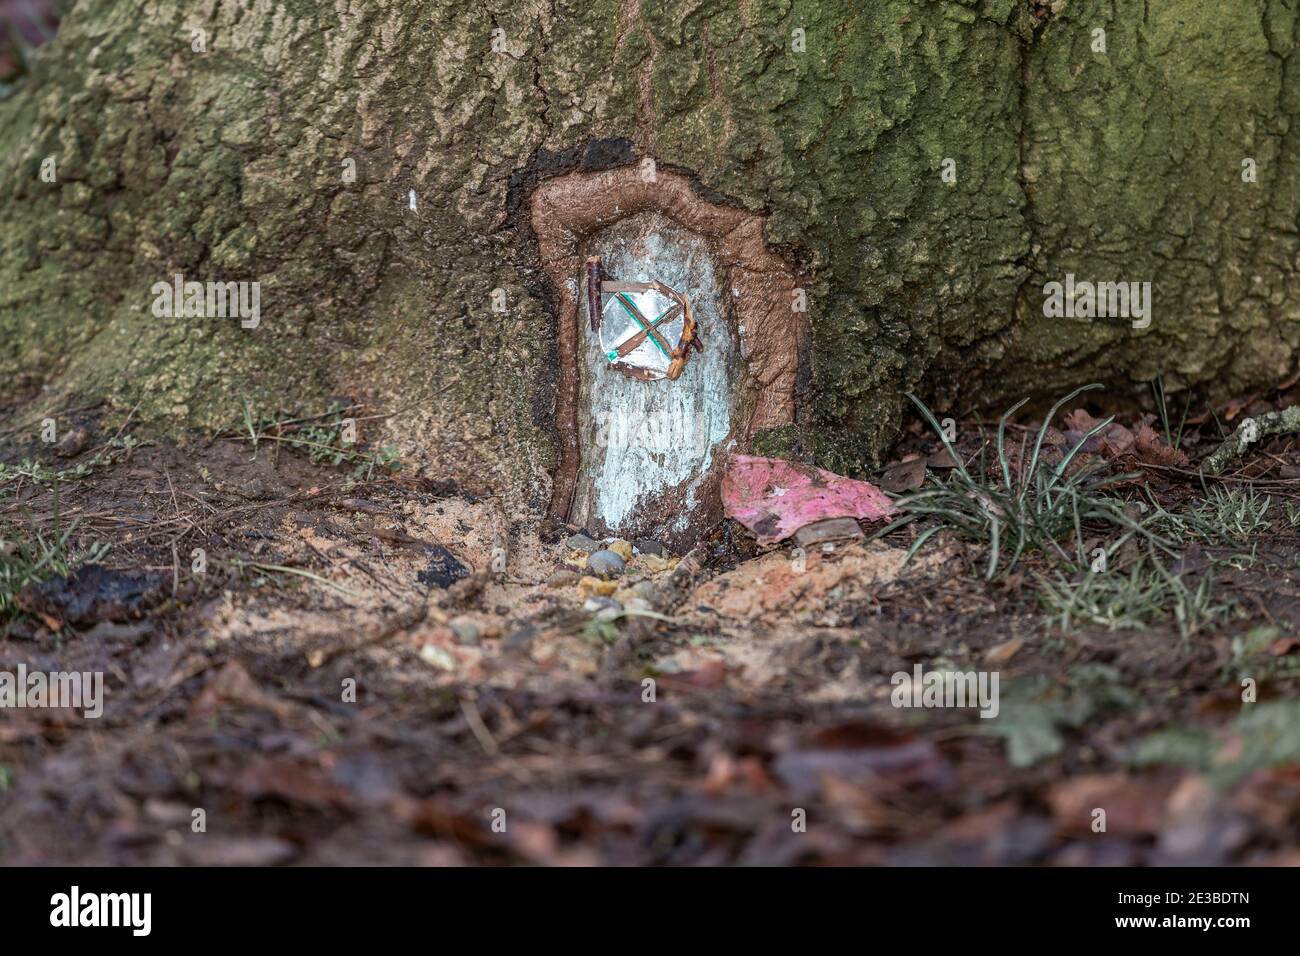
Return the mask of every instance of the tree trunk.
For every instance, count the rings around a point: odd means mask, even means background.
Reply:
[[[82,0],[23,87],[0,104],[0,381],[12,381],[10,400],[49,385],[24,415],[108,395],[139,424],[170,431],[232,425],[245,401],[260,410],[302,414],[344,393],[387,413],[384,436],[437,471],[556,506],[556,484],[582,416],[565,417],[564,369],[580,343],[532,215],[535,191],[560,176],[653,167],[688,184],[698,201],[759,218],[783,277],[768,290],[805,295],[808,312],[791,321],[787,369],[737,351],[751,382],[772,378],[788,412],[736,437],[745,448],[813,456],[823,466],[849,472],[877,462],[897,429],[908,389],[960,413],[1097,379],[1134,392],[1159,373],[1167,386],[1225,394],[1287,377],[1300,339],[1300,189],[1300,77],[1294,0],[1121,2],[1003,0],[836,2],[521,0],[484,7],[457,2]],[[260,283],[260,321],[156,315],[154,286],[182,280]],[[1150,325],[1126,317],[1046,317],[1045,284],[1151,282]],[[730,335],[747,320],[732,304]],[[745,306],[777,314],[777,299]]]

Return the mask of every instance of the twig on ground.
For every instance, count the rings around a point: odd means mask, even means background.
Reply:
[[[1231,434],[1201,465],[1202,470],[1211,475],[1218,475],[1230,460],[1240,456],[1253,444],[1263,438],[1300,430],[1300,406],[1292,406],[1282,410],[1244,419]]]
[[[230,562],[237,567],[248,567],[270,573],[281,573],[299,576],[312,580],[336,590],[348,596],[357,598],[361,596],[358,592],[309,571],[302,569],[279,565],[261,563],[235,558]]]

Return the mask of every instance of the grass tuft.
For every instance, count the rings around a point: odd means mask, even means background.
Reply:
[[[987,438],[977,455],[978,465],[973,471],[962,462],[930,410],[914,395],[909,396],[935,431],[957,465],[947,479],[933,478],[930,486],[901,498],[898,503],[906,514],[886,531],[919,518],[935,518],[936,524],[919,535],[909,557],[935,532],[946,527],[964,539],[987,547],[986,580],[1011,572],[1026,553],[1042,553],[1050,562],[1072,569],[1088,564],[1083,545],[1090,535],[1115,535],[1106,546],[1108,560],[1134,537],[1171,554],[1174,544],[1126,513],[1125,502],[1108,491],[1133,476],[1104,476],[1097,465],[1070,468],[1087,441],[1110,424],[1111,418],[1098,423],[1059,457],[1042,452],[1051,420],[1065,404],[1098,385],[1088,385],[1072,392],[1054,405],[1037,433],[1028,463],[1013,464],[1006,443],[1006,422],[1025,402],[1013,406],[1000,419],[992,449],[994,467],[990,467]],[[986,477],[991,470],[999,477]]]
[[[1194,575],[1169,570],[1188,542],[1235,545],[1271,527],[1273,499],[1250,488],[1210,488],[1202,502],[1178,514],[1168,511],[1147,488],[1144,500],[1126,501],[1117,494],[1116,485],[1132,482],[1136,475],[1111,475],[1099,455],[1083,463],[1078,457],[1089,440],[1113,421],[1102,420],[1069,447],[1047,445],[1048,428],[1059,411],[1083,393],[1102,386],[1090,385],[1071,392],[1053,406],[1036,433],[1017,448],[1007,447],[1007,422],[1025,403],[1017,403],[1002,416],[991,442],[987,436],[972,461],[962,461],[931,411],[917,397],[909,395],[957,465],[945,478],[931,473],[926,487],[897,499],[904,514],[881,534],[920,519],[927,523],[908,551],[908,560],[934,535],[944,529],[985,550],[985,579],[1007,575],[1029,555],[1038,556],[1032,568],[1042,604],[1062,630],[1073,631],[1084,624],[1115,628],[1144,628],[1163,618],[1171,618],[1184,638],[1227,616],[1231,606],[1215,600],[1212,571]],[[1171,446],[1181,433],[1181,422],[1175,431],[1165,416],[1163,420]],[[1230,564],[1254,560],[1249,554],[1209,561]],[[1297,524],[1300,512],[1275,517]],[[1157,397],[1163,410],[1163,390],[1156,386]]]
[[[34,524],[23,530],[10,525],[0,526],[0,581],[0,621],[9,620],[17,615],[16,597],[25,586],[55,577],[69,575],[81,565],[102,560],[109,550],[108,543],[97,543],[85,552],[77,552],[69,546],[78,522],[73,522],[61,530],[56,496],[52,536],[48,537]]]
[[[1156,555],[1147,555],[1121,570],[1099,571],[1089,570],[1072,578],[1057,572],[1054,576],[1035,575],[1040,587],[1040,599],[1060,628],[1068,632],[1076,630],[1079,624],[1094,624],[1113,629],[1142,629],[1167,616],[1172,616],[1181,636],[1187,637],[1227,614],[1230,607],[1215,602],[1213,596],[1213,576],[1205,573],[1193,588],[1180,576],[1168,570]]]
[[[382,474],[393,474],[402,468],[395,446],[387,446],[371,449],[350,439],[357,420],[346,415],[355,407],[332,403],[325,414],[305,418],[277,420],[258,415],[246,398],[242,402],[242,426],[237,438],[250,442],[255,456],[262,441],[278,442],[307,454],[314,463],[335,466],[347,464],[354,466],[347,479],[348,485],[371,480],[377,471]]]

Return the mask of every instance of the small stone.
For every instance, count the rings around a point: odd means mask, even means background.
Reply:
[[[661,558],[667,556],[667,551],[662,543],[653,539],[639,539],[633,542],[635,550],[639,553],[645,555],[653,555]]]
[[[55,447],[55,453],[61,457],[74,457],[83,451],[89,439],[89,431],[83,427],[77,427],[67,432]]]
[[[420,657],[427,664],[440,670],[451,671],[455,669],[456,663],[451,654],[444,649],[432,644],[425,644],[420,651]]]
[[[578,583],[580,576],[576,572],[566,569],[561,569],[554,572],[547,578],[545,582],[548,587],[555,588],[559,588],[568,587]]]
[[[458,616],[450,621],[448,625],[460,644],[475,645],[479,644],[481,636],[481,631],[479,626],[473,619],[466,616]]]
[[[637,558],[639,568],[651,574],[657,574],[671,569],[676,566],[676,559],[663,557],[651,554],[644,554]]]
[[[578,582],[579,595],[583,597],[600,596],[607,597],[614,593],[617,587],[617,582],[613,580],[603,580],[590,576],[584,576]]]
[[[587,567],[598,576],[607,578],[621,575],[624,569],[624,557],[611,550],[599,550],[590,554],[587,560]]]
[[[514,653],[524,653],[528,652],[537,634],[537,629],[535,625],[527,625],[512,632],[504,638],[502,645],[504,650]]]
[[[822,520],[799,528],[795,534],[795,541],[800,548],[809,549],[821,544],[823,551],[832,551],[834,543],[864,539],[864,535],[857,521],[852,518],[844,517]]]
[[[448,549],[441,545],[433,545],[426,550],[427,566],[417,574],[417,579],[420,583],[443,589],[468,576],[471,572]]]
[[[635,584],[620,588],[613,594],[614,599],[619,601],[627,607],[633,606],[634,602],[650,603],[654,597],[655,587],[651,581],[640,581]]]
[[[602,547],[601,543],[584,534],[578,533],[565,538],[563,544],[571,550],[590,554],[589,553],[601,550]]]
[[[633,546],[631,542],[621,538],[616,539],[607,546],[607,550],[615,553],[625,562],[631,559],[633,552]]]
[[[591,597],[584,603],[583,610],[593,614],[598,621],[609,621],[614,619],[622,613],[622,606],[616,601],[607,597]]]

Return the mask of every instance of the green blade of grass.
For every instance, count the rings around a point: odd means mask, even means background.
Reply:
[[[1060,408],[1084,392],[1103,388],[1098,382],[1077,388],[1053,405],[1045,417],[1036,439],[1033,453],[1026,475],[1032,476],[1036,471],[1042,445],[1051,422],[1055,417]],[[1029,482],[1025,480],[1021,495],[1022,500],[1029,487]]]

